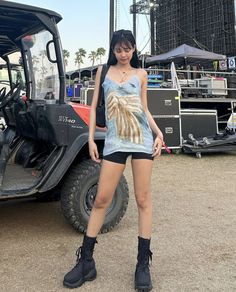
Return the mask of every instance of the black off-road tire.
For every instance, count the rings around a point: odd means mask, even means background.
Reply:
[[[61,192],[61,205],[63,214],[72,226],[78,231],[84,233],[86,232],[88,222],[92,207],[97,191],[97,187],[100,171],[100,165],[90,160],[86,160],[73,167],[65,179]],[[107,211],[104,223],[101,229],[102,234],[112,230],[120,222],[126,211],[128,205],[129,195],[128,186],[125,177],[122,175],[121,179],[118,185],[111,204]]]

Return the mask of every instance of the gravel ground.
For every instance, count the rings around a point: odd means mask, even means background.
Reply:
[[[225,154],[203,155],[202,159],[198,159],[194,156],[182,155],[163,155],[155,162],[152,180],[154,211],[154,218],[152,242],[153,260],[152,267],[153,291],[170,292],[211,291],[218,292],[227,292],[236,291],[236,202],[235,181],[236,169],[235,165],[236,153]],[[66,222],[61,213],[59,203],[38,203],[30,201],[11,201],[0,203],[0,291],[17,292],[69,291],[61,285],[63,276],[73,264],[75,259],[74,253],[82,239],[82,235],[75,232]],[[125,172],[130,188],[130,200],[127,213],[117,228],[111,232],[99,236],[95,251],[98,273],[97,280],[82,286],[78,291],[125,292],[133,291],[133,276],[136,260],[137,232],[137,211],[133,194],[131,170],[129,162]]]

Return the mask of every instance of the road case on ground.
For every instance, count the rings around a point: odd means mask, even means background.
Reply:
[[[148,108],[152,115],[156,123],[163,133],[165,142],[168,147],[173,149],[176,148],[181,148],[181,141],[182,143],[181,135],[181,131],[180,108],[180,100],[178,95],[178,91],[176,89],[148,88],[147,93]]]
[[[156,123],[162,132],[163,134],[165,143],[168,147],[168,148],[172,149],[176,148],[176,149],[181,147],[182,140],[181,137],[181,126],[180,119],[179,115],[175,116],[159,115],[161,116],[153,116]]]
[[[217,112],[216,110],[194,109],[181,109],[181,124],[182,136],[185,141],[187,139],[189,134],[192,134],[195,138],[207,136],[212,136],[218,133],[218,125]]]
[[[160,115],[179,115],[180,113],[180,102],[178,94],[178,91],[175,89],[170,89],[152,88],[148,88],[147,93],[147,98],[148,106],[149,110],[153,116]]]

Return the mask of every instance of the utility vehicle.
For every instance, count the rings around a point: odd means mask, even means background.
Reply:
[[[80,232],[86,232],[88,220],[96,194],[100,169],[100,165],[90,160],[88,148],[88,137],[89,107],[74,103],[65,98],[65,72],[60,39],[57,24],[63,18],[58,14],[49,10],[7,1],[0,1],[0,60],[1,68],[7,69],[7,81],[5,74],[0,82],[0,113],[5,122],[0,131],[0,199],[4,200],[29,197],[35,197],[40,200],[60,198],[63,213],[73,227]],[[101,231],[106,233],[119,223],[127,208],[129,194],[126,180],[123,175],[115,192],[114,198],[107,212],[104,224]],[[98,128],[95,134],[95,139],[101,156],[104,143],[105,131]]]

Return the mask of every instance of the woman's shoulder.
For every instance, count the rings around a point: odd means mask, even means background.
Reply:
[[[96,75],[99,79],[100,78],[104,65],[99,65],[97,69]],[[109,67],[106,65],[104,66],[107,66],[107,70]]]
[[[100,65],[99,65],[96,72],[96,76],[100,76],[102,71],[102,67],[104,66]]]
[[[99,65],[96,72],[95,83],[99,84],[98,83],[101,77],[101,74],[103,66],[101,65]]]
[[[141,68],[137,68],[137,74],[144,76],[144,77],[147,76],[147,71],[145,69]]]
[[[97,69],[97,73],[98,71],[101,75],[101,73],[103,66],[104,65],[99,65]]]
[[[137,77],[138,75],[140,79],[143,80],[147,78],[147,73],[145,69],[141,68],[137,68],[136,75],[137,73]]]

